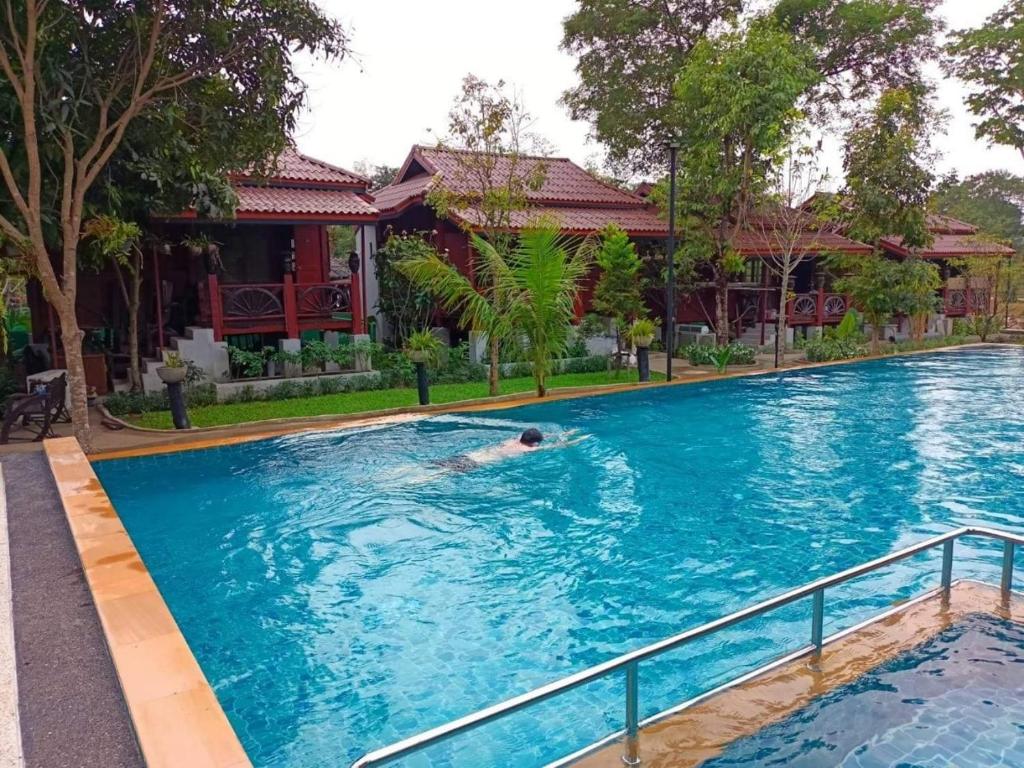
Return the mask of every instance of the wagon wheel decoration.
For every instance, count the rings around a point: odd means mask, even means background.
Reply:
[[[845,314],[847,308],[845,298],[840,296],[831,296],[825,299],[824,308],[825,315],[829,317],[836,317]]]
[[[947,307],[954,309],[963,309],[966,304],[965,290],[953,290],[948,292],[947,299]]]
[[[987,309],[989,305],[989,296],[987,291],[983,290],[976,290],[972,295],[972,309],[975,311],[983,311]]]
[[[310,286],[300,291],[298,303],[300,313],[305,315],[326,316],[339,312],[347,311],[351,309],[350,292],[348,286],[321,286]]]
[[[226,297],[224,312],[227,316],[247,318],[257,318],[283,314],[283,307],[280,297],[267,288],[247,287],[225,291]]]
[[[794,303],[794,314],[800,316],[811,316],[816,314],[817,305],[816,300],[812,297],[804,295],[797,297]]]

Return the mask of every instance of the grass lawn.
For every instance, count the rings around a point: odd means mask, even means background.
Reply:
[[[210,427],[281,418],[295,418],[333,414],[342,415],[417,405],[418,400],[415,388],[405,388],[346,393],[282,400],[224,404],[198,407],[188,410],[193,427]],[[548,390],[558,388],[634,383],[639,380],[636,370],[555,375],[548,380]],[[431,386],[431,404],[441,404],[488,397],[488,382],[471,382],[460,384],[444,384]],[[124,418],[130,422],[146,428],[173,429],[170,411],[159,411]],[[502,394],[524,393],[534,391],[534,382],[531,377],[501,380],[500,385]],[[652,380],[663,380],[663,375],[652,371]]]

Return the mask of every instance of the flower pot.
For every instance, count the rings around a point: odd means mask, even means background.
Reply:
[[[413,363],[426,363],[429,359],[430,355],[427,351],[415,350],[408,350],[407,355]]]
[[[184,367],[177,367],[161,366],[156,369],[157,374],[164,384],[180,384],[184,382],[188,370]]]
[[[633,339],[635,346],[639,348],[649,348],[653,342],[654,337],[652,333],[651,335],[639,336]]]

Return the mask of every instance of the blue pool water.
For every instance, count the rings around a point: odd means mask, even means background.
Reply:
[[[1024,626],[986,616],[972,616],[912,651],[903,654],[849,684],[817,700],[785,720],[731,745],[720,757],[704,763],[703,768],[729,768],[771,765],[781,768],[889,768],[894,765],[903,768],[1018,768],[1024,764]]]
[[[256,766],[343,765],[361,754],[783,591],[955,526],[973,523],[1024,529],[1024,350],[991,347],[539,405],[482,414],[449,415],[390,427],[300,435],[204,451],[99,463],[95,467]],[[622,679],[612,677],[404,761],[403,765],[534,766],[572,751],[623,725]],[[810,606],[801,602],[645,664],[640,673],[642,714],[650,715],[808,641]],[[826,631],[835,631],[937,581],[937,552],[828,592]],[[576,446],[525,455],[466,473],[430,477],[430,462],[503,441],[529,425],[553,434],[576,428],[590,437]],[[997,544],[972,541],[957,545],[956,575],[994,578],[1001,560]]]

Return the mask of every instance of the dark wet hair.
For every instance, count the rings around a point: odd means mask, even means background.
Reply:
[[[535,446],[540,444],[543,439],[543,435],[537,428],[529,428],[523,432],[520,438],[521,443],[528,446]]]

